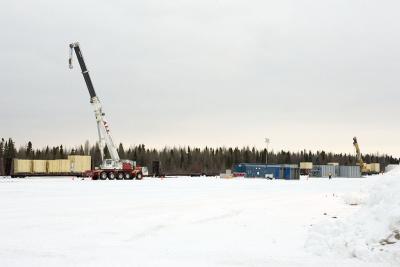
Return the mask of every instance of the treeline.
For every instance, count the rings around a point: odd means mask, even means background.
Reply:
[[[221,147],[217,148],[173,147],[172,148],[166,147],[162,149],[152,149],[146,148],[143,144],[126,148],[121,143],[117,149],[121,159],[128,159],[136,161],[140,166],[148,166],[151,171],[153,161],[160,161],[162,173],[218,173],[231,168],[238,163],[265,163],[267,155],[269,164],[297,164],[304,161],[316,164],[326,164],[330,162],[337,162],[343,165],[356,165],[356,160],[355,155],[339,153],[334,153],[322,151],[313,152],[304,150],[296,152],[284,151],[272,151],[260,150],[253,147],[231,148]],[[71,155],[90,155],[92,158],[93,166],[99,166],[101,161],[101,152],[98,144],[90,145],[87,140],[85,144],[71,148],[66,148],[62,146],[47,146],[43,148],[34,148],[32,142],[28,142],[26,145],[16,148],[14,141],[10,137],[8,140],[0,139],[0,173],[10,174],[11,164],[13,158],[26,159],[64,159]],[[382,155],[364,154],[363,158],[366,163],[380,163],[382,168],[389,164],[398,164],[400,160],[389,155]],[[107,149],[104,150],[106,158],[109,156]]]

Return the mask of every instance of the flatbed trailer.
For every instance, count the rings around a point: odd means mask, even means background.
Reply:
[[[70,177],[86,177],[85,174],[86,173],[78,172],[64,172],[62,173],[13,173],[11,174],[11,178],[17,178],[36,177],[59,177],[63,176]]]

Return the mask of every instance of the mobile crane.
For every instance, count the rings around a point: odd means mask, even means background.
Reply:
[[[355,148],[356,152],[356,158],[360,167],[361,173],[365,175],[366,174],[370,174],[371,172],[370,168],[369,168],[368,164],[367,164],[363,161],[359,146],[356,136],[355,138],[354,136],[353,140],[353,144]]]
[[[69,69],[73,68],[72,60],[73,56],[73,52],[74,50],[82,71],[83,76],[90,95],[90,102],[94,110],[99,140],[98,144],[100,149],[102,162],[100,168],[96,168],[85,173],[94,180],[100,179],[104,180],[108,179],[112,180],[116,179],[120,180],[125,179],[131,179],[135,178],[139,180],[143,178],[142,167],[136,166],[136,163],[130,160],[121,160],[118,154],[118,152],[111,136],[110,130],[105,117],[105,113],[103,112],[101,103],[95,91],[87,68],[78,42],[74,42],[69,45],[70,50],[69,63]],[[105,146],[108,149],[111,159],[104,159],[104,150]]]

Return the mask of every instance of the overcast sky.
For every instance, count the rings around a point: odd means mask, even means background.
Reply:
[[[63,144],[69,146],[97,140],[96,126],[88,92],[75,57],[75,67],[71,72],[67,64],[69,42],[79,41],[97,93],[104,107],[115,142],[127,145],[143,143],[150,147],[189,145],[202,146],[264,146],[264,137],[270,137],[273,150],[322,149],[337,152],[353,152],[352,137],[357,135],[363,152],[400,154],[399,138],[400,30],[400,1],[335,0],[331,1],[206,0],[164,1],[147,0],[113,1],[61,1],[47,0],[25,1],[2,1],[0,13],[1,32],[0,53],[0,136],[14,138],[19,146],[31,140],[35,146]]]

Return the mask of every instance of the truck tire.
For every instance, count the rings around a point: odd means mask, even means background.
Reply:
[[[109,172],[108,175],[109,180],[115,180],[116,177],[114,172]]]
[[[131,174],[129,173],[125,173],[124,175],[124,179],[127,180],[131,180],[132,178]]]
[[[123,180],[124,178],[124,173],[120,172],[117,174],[117,175],[116,179],[119,180]]]
[[[100,179],[102,180],[106,180],[107,178],[107,173],[105,172],[101,172],[100,175]]]
[[[141,172],[140,172],[136,174],[136,180],[142,180],[143,178],[143,176]]]

